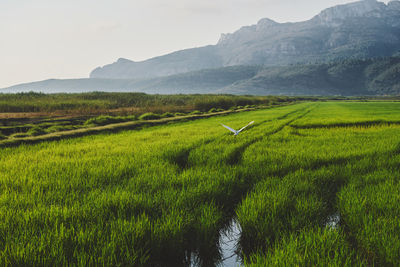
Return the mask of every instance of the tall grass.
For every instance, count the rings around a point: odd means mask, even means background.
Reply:
[[[242,230],[238,246],[247,265],[365,265],[372,264],[397,265],[400,240],[398,194],[400,127],[396,124],[377,124],[366,127],[359,126],[312,127],[317,124],[331,123],[335,119],[326,120],[326,113],[334,112],[340,122],[354,112],[354,118],[346,118],[353,123],[384,118],[394,121],[400,112],[395,103],[371,103],[378,113],[375,117],[368,104],[360,103],[308,103],[236,114],[112,134],[107,134],[0,149],[0,233],[0,265],[83,265],[188,266],[194,259],[206,267],[221,262],[219,234],[235,217]],[[256,122],[236,137],[218,124],[223,123],[237,129],[252,120]],[[336,229],[326,225],[332,214],[340,214],[340,223]],[[385,106],[390,114],[384,114]]]
[[[194,110],[207,111],[213,108],[217,108],[228,109],[235,106],[256,105],[269,105],[275,103],[279,103],[296,101],[296,98],[269,96],[245,96],[223,95],[152,95],[141,93],[115,93],[97,92],[74,94],[47,94],[31,92],[27,93],[7,94],[0,94],[0,112],[43,112],[66,111],[73,113],[78,113],[87,114],[95,112],[111,110],[121,113],[127,112],[137,114],[148,112],[158,113],[161,114],[167,112],[185,112]],[[125,110],[122,108],[131,108],[131,110]]]

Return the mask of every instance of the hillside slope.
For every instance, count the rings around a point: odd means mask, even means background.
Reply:
[[[220,90],[219,92],[238,94],[273,95],[376,95],[387,95],[400,94],[400,57],[391,57],[387,58],[362,60],[345,60],[332,63],[308,65],[298,65],[274,67],[267,67],[261,70],[253,78],[237,82]]]

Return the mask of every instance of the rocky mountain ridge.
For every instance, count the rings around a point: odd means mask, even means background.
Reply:
[[[217,44],[204,47],[183,50],[140,62],[135,62],[121,58],[117,62],[92,70],[90,78],[137,79],[159,77],[171,75],[204,69],[240,65],[280,66],[300,63],[303,64],[329,61],[346,58],[369,58],[383,56],[391,56],[400,50],[400,1],[396,0],[387,4],[373,0],[365,0],[333,7],[324,10],[308,21],[293,23],[279,23],[266,18],[259,21],[256,25],[246,26],[231,34],[222,34]]]

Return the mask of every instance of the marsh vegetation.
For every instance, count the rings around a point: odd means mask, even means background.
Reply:
[[[304,99],[282,96],[278,97],[272,96],[265,97],[251,96],[216,95],[149,95],[142,93],[114,93],[96,92],[77,94],[48,94],[29,92],[28,93],[6,94],[0,94],[0,140],[9,139],[16,139],[101,126],[125,122],[153,120],[174,117],[207,114],[220,112],[259,108],[267,108],[291,104]]]

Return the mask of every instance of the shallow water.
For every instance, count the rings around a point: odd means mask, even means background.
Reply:
[[[333,229],[337,229],[339,227],[340,219],[340,214],[338,213],[334,213],[336,214],[333,214],[329,216],[328,216],[327,220],[326,227]]]
[[[219,250],[221,252],[220,257],[220,261],[215,263],[216,266],[230,267],[234,267],[241,266],[241,261],[238,255],[237,250],[237,245],[240,237],[241,231],[240,225],[234,220],[232,220],[229,225],[229,226],[225,231],[221,232],[219,242],[220,245]],[[199,256],[195,253],[190,253],[190,267],[196,267],[201,266]]]
[[[240,258],[237,253],[237,244],[239,240],[241,232],[241,229],[239,224],[234,220],[232,220],[230,225],[228,229],[223,233],[221,234],[220,239],[222,257],[222,261],[220,265],[220,266],[233,267],[240,266],[241,264]]]

